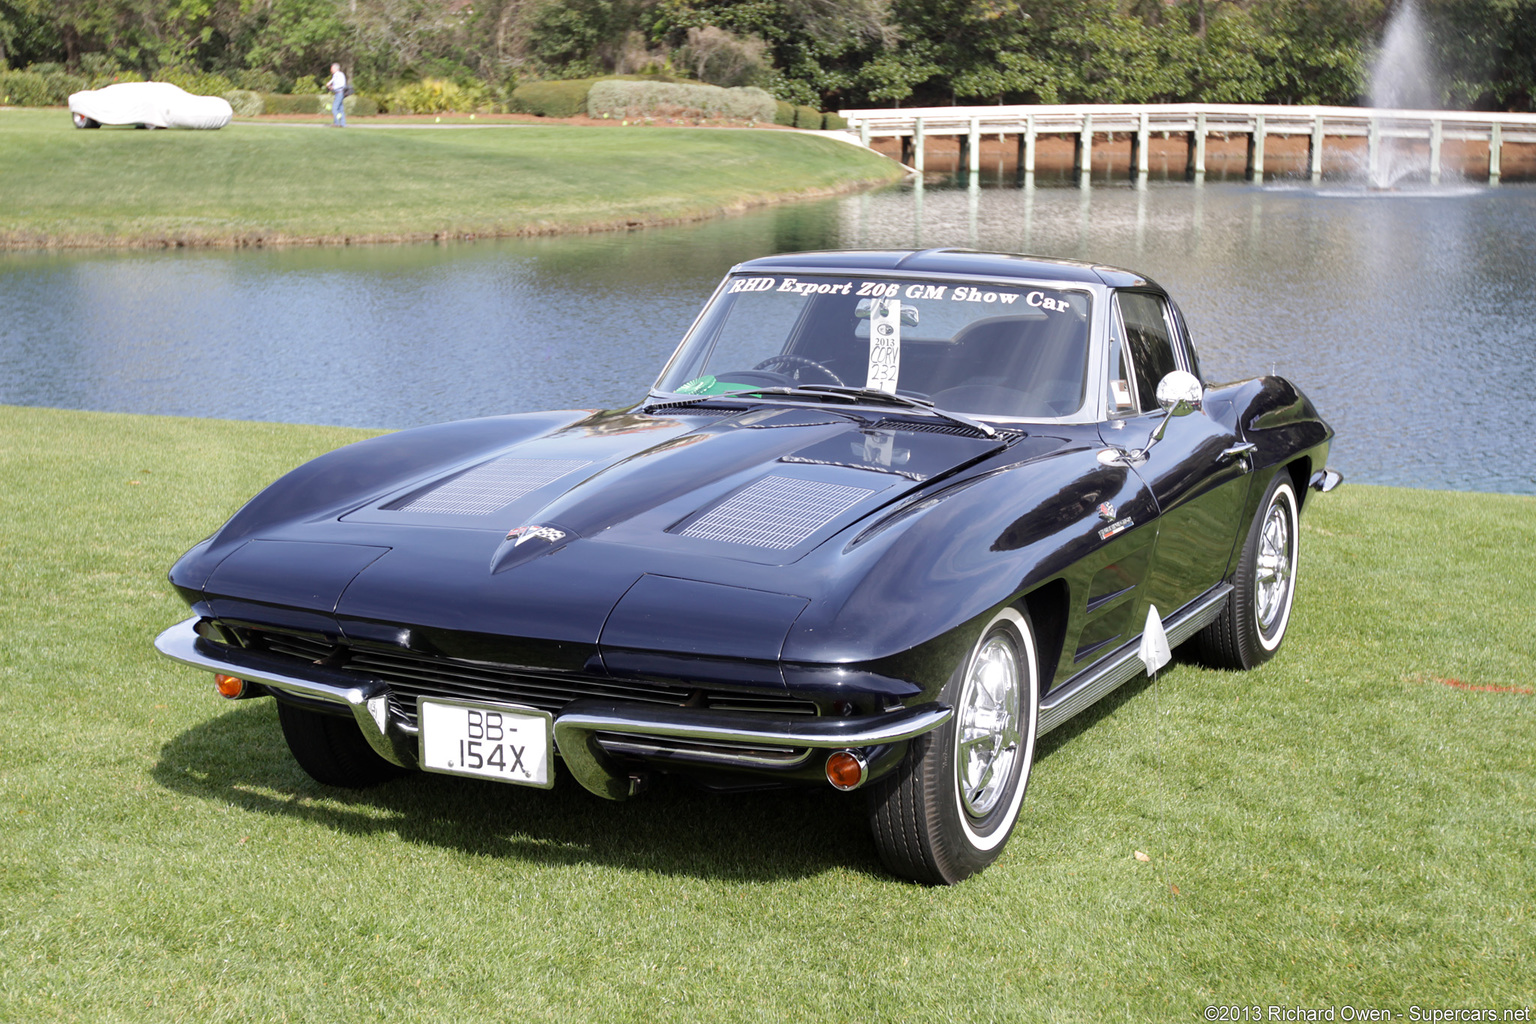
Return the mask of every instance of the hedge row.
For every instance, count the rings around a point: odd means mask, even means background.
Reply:
[[[597,78],[571,80],[534,82],[519,85],[512,93],[512,111],[547,117],[567,118],[580,115],[586,111],[587,95]]]
[[[799,107],[774,99],[762,90],[750,87],[728,89],[677,80],[666,76],[616,76],[600,78],[531,82],[520,85],[512,93],[510,110],[545,117],[567,118],[581,115],[619,117],[654,116],[659,113],[675,116],[721,117],[816,129],[847,127],[846,121],[834,114],[823,114],[808,106]],[[659,88],[671,85],[682,91]]]
[[[587,114],[593,117],[623,117],[668,116],[722,118],[750,122],[771,122],[775,116],[775,99],[764,90],[753,87],[723,88],[711,85],[642,81],[600,80],[591,86],[586,99]]]
[[[24,70],[0,70],[0,104],[19,106],[59,106],[67,104],[70,94],[89,89],[98,89],[120,82],[144,80],[137,72],[116,70],[109,74],[86,75],[67,72],[61,65],[43,63],[34,65]],[[195,95],[214,96],[226,95],[235,89],[230,80],[220,75],[169,67],[156,72],[154,80],[174,84]]]
[[[774,123],[784,126],[816,130],[829,129],[846,129],[848,125],[845,119],[834,113],[822,113],[809,106],[791,104],[782,100],[777,102]]]
[[[310,93],[292,94],[260,93],[245,90],[234,90],[224,94],[237,117],[254,117],[263,114],[308,115],[329,114],[331,109],[331,95]],[[344,99],[344,110],[348,116],[369,116],[379,113],[379,104],[371,97],[355,94]]]
[[[41,71],[34,69],[10,71],[0,71],[0,104],[25,107],[48,106],[58,106],[66,104],[71,93],[87,89],[90,85],[84,77],[67,73],[61,69],[48,69]]]

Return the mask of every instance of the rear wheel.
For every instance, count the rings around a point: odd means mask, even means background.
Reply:
[[[100,127],[99,122],[82,114],[76,112],[72,112],[72,119],[74,126],[78,129],[92,129]]]
[[[1033,632],[1026,615],[1010,607],[998,613],[986,627],[976,645],[945,686],[940,700],[954,708],[954,716],[943,726],[914,740],[899,768],[871,792],[871,826],[882,861],[893,874],[930,884],[953,884],[983,869],[999,856],[1019,816],[1033,761],[1039,697],[1039,667]]]
[[[1271,482],[1245,540],[1231,592],[1219,616],[1198,635],[1198,653],[1202,661],[1216,668],[1250,669],[1268,660],[1281,647],[1293,604],[1299,559],[1299,522],[1296,492],[1287,472],[1281,470]]]
[[[404,769],[385,760],[368,744],[356,722],[349,717],[330,715],[278,702],[279,719],[285,739],[296,761],[315,780],[324,784],[348,788],[365,788],[380,784],[404,774]]]

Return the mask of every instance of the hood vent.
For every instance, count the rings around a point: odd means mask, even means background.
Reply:
[[[467,516],[485,515],[499,510],[525,495],[589,464],[581,460],[537,459],[503,456],[475,467],[428,490],[415,493],[396,503],[386,506],[387,510]]]
[[[696,519],[679,533],[686,537],[781,550],[795,547],[876,489],[872,489],[771,475],[741,490]]]
[[[968,437],[978,437],[978,432],[964,425],[950,422],[919,421],[883,418],[868,429],[875,430],[889,430],[913,433],[929,433]],[[997,428],[995,441],[1006,443],[1011,443],[1026,435],[1020,431]]]

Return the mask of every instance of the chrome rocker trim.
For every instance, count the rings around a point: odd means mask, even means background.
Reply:
[[[587,790],[615,801],[631,795],[630,776],[612,761],[603,748],[639,753],[649,746],[642,738],[682,740],[716,747],[693,759],[745,767],[794,764],[804,759],[790,754],[796,748],[851,748],[870,747],[912,739],[945,723],[953,713],[946,705],[932,704],[855,718],[814,718],[577,700],[567,705],[554,719],[555,742],[568,770]],[[302,676],[293,674],[293,667],[257,652],[211,644],[196,633],[197,616],[166,629],[155,639],[155,648],[169,659],[209,672],[228,674],[297,696],[337,704],[349,709],[371,747],[388,761],[403,767],[416,768],[417,728],[388,714],[388,687],[384,682],[320,665],[305,665]],[[784,757],[765,756],[764,747],[784,750]],[[733,745],[744,747],[739,753],[727,749]]]
[[[1104,658],[1042,701],[1039,712],[1037,736],[1047,733],[1090,706],[1112,691],[1145,671],[1139,656],[1140,638],[1139,632],[1136,638]],[[1217,617],[1233,587],[1230,583],[1222,583],[1195,600],[1163,623],[1171,648],[1187,640]]]

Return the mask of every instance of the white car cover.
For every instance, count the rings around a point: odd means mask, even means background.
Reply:
[[[111,84],[103,89],[77,92],[69,96],[69,105],[72,115],[102,124],[140,124],[160,128],[219,129],[230,123],[234,111],[224,98],[192,95],[174,84],[157,82]]]

